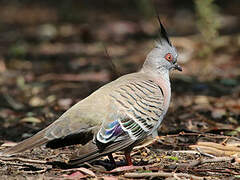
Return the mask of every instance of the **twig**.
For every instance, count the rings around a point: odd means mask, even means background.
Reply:
[[[201,151],[202,150],[198,147],[195,149],[202,155],[213,158],[217,156],[215,156]]]
[[[230,144],[231,145],[226,144],[228,145],[224,145],[212,142],[198,142],[197,145],[202,146],[204,146],[216,148],[220,150],[229,151],[233,151],[240,152],[240,148],[237,147]]]
[[[40,164],[47,164],[47,161],[43,160],[35,160],[31,159],[19,158],[15,157],[7,158],[3,158],[1,157],[0,159],[2,162],[7,161],[18,161],[27,163]]]
[[[210,159],[194,160],[189,163],[186,163],[178,164],[177,167],[182,168],[191,168],[202,164],[209,163],[222,162],[226,162],[230,161],[230,162],[234,160],[234,157],[215,157],[217,158]]]
[[[214,173],[218,173],[218,175],[223,175],[223,173],[231,174],[235,175],[239,175],[239,172],[233,171],[234,170],[227,168],[214,169],[216,168],[212,169],[194,169],[195,172],[211,172],[211,175],[214,171]]]
[[[230,163],[233,159],[234,161],[234,157],[215,157],[217,158],[209,159],[205,159],[201,161],[201,164],[207,163],[220,162],[225,162],[230,161]]]
[[[121,76],[120,72],[118,71],[116,66],[113,62],[113,60],[109,54],[107,48],[105,44],[103,42],[104,50],[105,48],[105,53],[107,57],[110,61],[110,64],[114,74],[115,77],[116,75],[116,78]]]
[[[226,144],[229,139],[229,137],[225,138],[221,144],[223,145],[227,145]]]
[[[240,152],[232,151],[226,151],[222,150],[212,147],[205,146],[195,145],[190,145],[192,146],[188,146],[193,149],[194,149],[198,148],[202,150],[200,151],[204,151],[204,153],[213,154],[217,156],[231,156]]]
[[[143,169],[144,170],[155,167],[157,167],[160,165],[157,163],[154,164],[142,166],[124,166],[118,167],[108,172],[109,173],[116,173],[128,171],[137,170]]]
[[[139,178],[154,177],[174,177],[174,176],[178,177],[182,177],[189,178],[195,180],[202,180],[205,178],[196,176],[190,174],[182,173],[175,173],[159,172],[153,172],[151,173],[126,173],[125,172],[124,177],[129,178]]]
[[[0,160],[0,164],[10,165],[21,166],[22,166],[22,164],[14,162],[8,162]]]
[[[173,174],[173,178],[175,178],[177,180],[181,180],[183,178],[179,178],[175,172]],[[191,179],[192,179],[192,178],[191,177]]]
[[[178,151],[172,151],[172,153],[179,153],[192,154],[199,154],[199,155],[202,153],[192,150],[180,150]]]
[[[7,165],[18,166],[23,167],[25,166],[30,167],[28,166],[32,167],[33,167],[33,166],[29,164],[15,163],[17,162],[6,161],[0,160],[0,163]],[[36,171],[25,171],[23,172],[31,174],[36,173],[43,173],[52,168],[48,168],[50,167],[48,166],[44,168]]]
[[[171,137],[186,136],[200,136],[204,137],[215,138],[219,139],[226,138],[232,139],[240,142],[240,139],[236,137],[228,136],[214,134],[206,133],[189,133],[181,132],[178,134],[167,135],[165,136],[160,136],[161,139],[165,137]]]
[[[44,168],[39,170],[33,171],[24,171],[24,173],[31,174],[35,174],[44,173],[48,170],[50,169],[47,167]]]

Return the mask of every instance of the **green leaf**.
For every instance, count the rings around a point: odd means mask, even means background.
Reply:
[[[172,160],[178,161],[179,160],[178,157],[172,156],[166,156],[165,158]]]

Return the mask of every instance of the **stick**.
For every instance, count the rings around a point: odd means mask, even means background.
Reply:
[[[234,160],[234,157],[218,157],[211,159],[195,160],[194,160],[188,163],[186,163],[178,164],[177,167],[182,168],[191,168],[202,164],[209,163],[222,162],[226,162],[230,161],[230,162]]]
[[[234,157],[215,157],[217,158],[210,159],[206,159],[201,161],[201,164],[207,163],[220,162],[225,162],[230,161],[230,163],[233,159],[234,161]]]
[[[240,152],[230,151],[226,151],[220,150],[212,147],[202,146],[196,145],[192,145],[188,147],[191,147],[189,148],[195,149],[197,148],[204,152],[204,153],[213,154],[216,156],[231,156]]]
[[[121,75],[119,71],[118,71],[116,66],[113,62],[113,60],[109,54],[107,48],[103,42],[104,50],[105,48],[105,53],[107,57],[110,61],[110,64],[114,74],[116,77],[120,77]]]
[[[230,144],[229,146],[228,144],[224,145],[212,142],[198,142],[197,145],[202,146],[212,147],[220,150],[231,151],[233,151],[240,152],[240,148],[237,147]],[[239,143],[238,144],[239,146]]]
[[[23,171],[24,173],[31,174],[37,174],[44,173],[48,170],[50,169],[48,168],[44,168],[36,171]]]
[[[10,158],[0,158],[0,159],[2,162],[7,161],[17,161],[29,163],[40,164],[47,164],[47,161],[43,160],[37,160],[29,159],[21,158],[14,157]]]
[[[184,173],[174,173],[158,172],[153,172],[151,173],[126,173],[125,172],[124,177],[129,178],[139,178],[154,177],[181,177],[189,178],[195,180],[202,180],[205,178],[201,177],[200,177]]]
[[[196,147],[196,149],[200,154],[211,158],[215,158],[216,156],[200,151],[202,150],[198,147]]]

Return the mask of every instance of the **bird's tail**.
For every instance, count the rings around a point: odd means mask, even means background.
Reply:
[[[77,153],[73,154],[69,162],[67,163],[71,165],[76,165],[81,164],[87,161],[90,161],[96,158],[100,155],[98,147],[91,141],[89,142],[85,145],[80,148]]]
[[[100,157],[116,151],[122,150],[132,145],[135,141],[131,140],[133,139],[127,139],[129,140],[115,142],[111,144],[102,150],[101,150],[91,141],[85,145],[72,157],[68,163],[70,165],[79,165],[84,163],[85,162],[94,160]]]
[[[25,151],[31,149],[35,147],[37,147],[49,141],[48,139],[44,137],[45,135],[45,130],[43,130],[41,131],[35,135],[25,140],[10,148],[2,152],[0,152],[0,156],[11,156]]]

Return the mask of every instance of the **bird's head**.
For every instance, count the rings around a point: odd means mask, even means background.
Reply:
[[[143,66],[143,70],[149,70],[154,72],[158,72],[160,73],[166,71],[174,70],[175,69],[179,71],[182,71],[182,69],[177,63],[178,54],[176,49],[172,44],[170,41],[166,31],[159,18],[160,30],[160,37],[159,39],[156,43],[156,45],[148,55]]]

